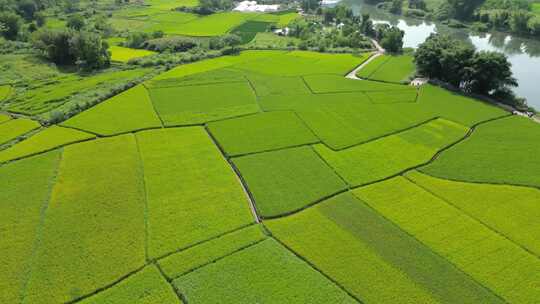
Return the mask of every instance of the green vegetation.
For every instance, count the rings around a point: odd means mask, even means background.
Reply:
[[[232,159],[238,167],[255,199],[259,214],[265,217],[273,217],[299,210],[324,197],[346,188],[345,184],[321,158],[315,153],[311,147],[300,147],[272,152],[267,152]]]
[[[82,304],[151,304],[155,303],[172,304],[179,304],[183,303],[178,298],[173,289],[161,275],[158,269],[154,266],[147,266],[142,270],[122,281],[113,287],[80,302]]]
[[[438,116],[451,120],[466,126],[471,127],[478,123],[492,119],[507,116],[508,112],[488,104],[444,89],[433,85],[425,85],[421,87],[418,98],[420,105],[434,113]]]
[[[253,91],[247,82],[240,83],[226,83],[196,86],[185,86],[150,89],[150,96],[158,114],[167,126],[195,124],[247,114],[258,112],[258,108]]]
[[[533,303],[540,295],[540,291],[533,287],[540,278],[540,262],[537,257],[531,254],[511,241],[490,229],[486,226],[402,177],[398,177],[393,179],[355,190],[353,193],[382,215],[399,226],[406,232],[455,265],[459,269],[464,272],[502,298],[505,302],[516,303]],[[485,300],[480,302],[493,302]]]
[[[285,48],[297,45],[299,43],[299,39],[292,37],[284,36],[280,36],[273,33],[265,32],[258,32],[255,36],[247,45],[247,47],[252,48],[266,48],[285,49]]]
[[[8,142],[14,139],[40,127],[40,125],[38,122],[28,119],[20,118],[22,119],[13,119],[5,122],[0,125],[0,145]]]
[[[349,79],[336,75],[310,75],[308,76],[303,76],[306,82],[313,92],[318,93],[326,93],[349,92],[357,91],[360,92],[377,92],[400,91],[416,92],[414,87],[395,84],[391,84],[371,81],[360,81]],[[409,101],[415,101],[413,99]]]
[[[71,129],[56,126],[52,126],[41,131],[18,143],[4,150],[0,151],[0,163],[25,157],[47,151],[54,149],[61,146],[69,144],[94,138],[95,135]]]
[[[148,250],[149,257],[157,258],[249,224],[253,221],[246,196],[243,192],[241,186],[234,173],[220,154],[203,128],[194,127],[190,128],[164,129],[140,132],[136,135],[141,155],[146,186]]]
[[[267,238],[260,225],[253,225],[246,228],[236,231],[230,233],[220,237],[182,251],[159,260],[159,264],[168,278],[175,278],[212,263],[259,242]]]
[[[318,142],[318,140],[315,136],[298,117],[294,112],[284,111],[270,112],[211,123],[208,125],[209,129],[223,148],[227,154],[232,156],[251,153],[278,149]]]
[[[103,139],[66,147],[63,152],[56,183],[53,188],[45,220],[39,236],[40,241],[31,265],[31,270],[23,302],[28,303],[53,303],[70,301],[93,292],[97,289],[114,282],[122,276],[141,267],[145,262],[144,249],[145,237],[143,184],[134,136],[125,135],[113,138]]]
[[[41,83],[33,83],[35,85],[17,92],[13,97],[2,105],[10,111],[33,115],[49,113],[49,112],[62,106],[65,108],[76,107],[88,107],[88,103],[92,104],[111,93],[111,91],[143,76],[151,71],[150,69],[113,70],[98,72],[87,76],[71,73],[59,74],[52,79],[43,79]]]
[[[432,177],[413,171],[405,175],[415,183],[438,196],[465,213],[481,222],[537,255],[540,255],[540,241],[535,236],[540,235],[540,227],[536,221],[540,216],[540,209],[537,204],[540,199],[540,189],[502,185],[479,184],[456,182]]]
[[[313,263],[323,272],[330,276],[365,303],[450,303],[503,303],[480,285],[458,270],[446,260],[438,256],[425,246],[382,217],[348,192],[327,200],[313,207],[291,216],[266,222],[272,234],[296,252]]]
[[[3,101],[9,97],[10,97],[11,93],[12,93],[12,89],[10,85],[0,85],[0,102]]]
[[[249,42],[260,32],[264,32],[270,27],[270,23],[262,21],[247,21],[239,26],[232,30],[232,33],[240,36],[244,45]]]
[[[117,46],[112,46],[108,49],[111,53],[111,60],[114,61],[123,62],[127,62],[132,59],[137,58],[139,58],[155,54],[156,53],[151,51],[145,50],[141,50],[133,49]]]
[[[511,89],[518,84],[512,73],[511,64],[505,54],[491,51],[476,51],[475,47],[445,35],[437,34],[431,34],[424,43],[420,44],[414,55],[414,60],[418,68],[418,73],[427,77],[444,81],[465,92],[480,94],[497,98],[506,103],[518,106],[525,106],[525,102],[513,94]]]
[[[415,71],[408,55],[381,56],[360,72],[366,80],[346,79],[346,75],[373,54],[369,36],[392,48],[401,49],[402,32],[390,26],[374,25],[368,16],[357,16],[343,6],[317,8],[320,3],[308,0],[299,4],[314,15],[297,15],[295,4],[278,2],[285,11],[271,14],[230,12],[230,0],[64,1],[0,0],[0,79],[0,128],[0,136],[19,137],[0,151],[0,225],[3,262],[0,268],[0,302],[13,303],[228,303],[531,303],[540,297],[536,283],[540,280],[538,206],[538,127],[524,118],[504,118],[505,111],[429,84],[417,89],[400,83]],[[437,62],[451,65],[449,76],[473,76],[475,81],[464,86],[498,87],[499,58],[484,54],[467,58],[467,75],[451,63],[469,51],[457,48],[438,53]],[[33,131],[1,132],[24,120],[13,112],[24,112],[46,127]],[[433,1],[395,1],[390,5],[393,10],[400,6],[433,7]],[[106,41],[115,61],[109,69],[90,72],[81,71],[107,65]],[[264,31],[287,25],[291,36],[280,36]],[[54,65],[39,56],[68,65]],[[283,50],[245,50],[258,47]]]
[[[408,81],[415,71],[415,65],[413,61],[413,57],[409,55],[392,56],[386,55],[381,55],[365,67],[361,69],[357,75],[358,77],[381,81],[401,83]]]
[[[535,155],[539,154],[540,127],[535,123],[525,118],[519,117],[509,117],[486,123],[477,127],[470,138],[458,144],[452,149],[442,153],[436,161],[420,171],[438,177],[464,181],[508,184],[540,187],[540,177],[537,173],[540,169],[540,161]]]
[[[229,12],[224,12],[222,13],[217,13],[195,19],[182,25],[173,34],[189,36],[217,36],[226,34],[230,30],[238,26],[256,15],[251,13]]]
[[[154,110],[148,92],[144,86],[139,85],[111,98],[100,104],[62,123],[63,126],[73,127],[102,135],[112,135],[141,129],[161,127],[161,123]]]
[[[265,302],[288,303],[357,303],[334,284],[312,268],[306,263],[289,252],[276,241],[269,239],[202,268],[196,270],[173,281],[174,285],[181,291],[189,302],[212,303],[244,303]]]
[[[3,114],[0,113],[0,124],[4,123],[10,120],[11,120],[11,116]]]
[[[331,166],[352,186],[356,186],[378,181],[427,162],[440,150],[464,137],[467,132],[467,128],[452,122],[441,119],[436,119],[415,128],[360,145],[339,151],[333,151],[322,145],[316,145],[315,149],[327,163]]]
[[[0,167],[0,206],[2,210],[0,214],[0,230],[10,232],[4,233],[0,239],[0,248],[2,248],[2,263],[0,263],[0,287],[2,291],[0,295],[0,303],[15,303],[20,302],[21,286],[23,286],[28,274],[28,269],[37,240],[36,236],[40,229],[40,224],[43,219],[43,209],[49,200],[50,185],[53,179],[59,160],[59,152],[52,152],[47,154]]]

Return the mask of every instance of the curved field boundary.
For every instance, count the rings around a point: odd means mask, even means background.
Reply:
[[[539,259],[540,259],[540,255],[535,253],[528,248],[517,242],[512,239],[505,234],[484,221],[464,210],[459,206],[428,188],[411,178],[404,174],[403,177],[409,181],[432,195],[445,202],[449,205],[455,208],[478,222],[484,226],[515,245],[519,247],[523,250]]]
[[[460,139],[442,148],[436,153],[433,156],[429,161],[423,163],[410,168],[405,169],[390,176],[384,178],[369,182],[354,186],[350,186],[345,189],[329,195],[313,202],[309,204],[304,207],[281,215],[270,217],[264,217],[264,219],[274,219],[284,217],[298,213],[304,210],[317,205],[322,202],[328,199],[335,197],[348,191],[353,190],[374,184],[391,179],[404,174],[410,171],[416,170],[433,162],[438,158],[441,153],[451,148],[470,137],[470,136],[474,131],[476,126],[495,120],[501,119],[507,116],[496,118],[488,120],[478,123],[473,127],[471,127],[467,133]],[[331,165],[330,167],[335,170]],[[338,176],[342,176],[338,174]]]

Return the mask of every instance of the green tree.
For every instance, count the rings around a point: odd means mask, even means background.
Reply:
[[[389,11],[395,14],[401,14],[403,5],[403,0],[392,0]]]
[[[517,86],[517,80],[512,76],[511,64],[507,59],[506,55],[496,52],[491,52],[483,51],[475,54],[469,62],[464,82],[465,89],[471,92],[488,95],[498,90],[504,90],[505,88]]]
[[[389,52],[394,53],[398,53],[402,52],[403,46],[403,38],[405,33],[397,27],[392,27],[385,31],[384,30],[383,36],[380,42],[382,47]]]
[[[475,52],[474,48],[461,42],[450,38],[449,36],[437,34],[432,34],[424,43],[420,44],[414,55],[418,71],[422,74],[429,77],[439,79],[450,83],[459,88],[465,72],[464,67],[468,66],[468,62]]]
[[[409,0],[409,5],[407,6],[411,9],[413,9],[426,10],[427,8],[426,4],[424,0]]]
[[[5,38],[9,40],[15,40],[17,37],[21,28],[22,22],[22,18],[18,15],[12,12],[0,12],[0,23],[4,25],[4,31],[1,32],[1,35]]]
[[[33,46],[41,51],[44,56],[54,63],[61,65],[67,65],[74,64],[76,59],[70,47],[70,40],[73,36],[73,32],[67,29],[57,30],[42,29],[34,33],[32,40]]]
[[[82,29],[85,25],[85,20],[82,15],[78,14],[74,14],[69,17],[66,25],[70,28],[78,31]]]
[[[39,10],[38,6],[35,1],[31,0],[19,0],[17,4],[17,10],[21,16],[22,16],[27,20],[32,20],[34,16],[35,13]]]
[[[316,11],[320,6],[320,1],[318,0],[302,0],[301,3],[301,7],[305,12]]]
[[[529,29],[531,34],[536,36],[540,36],[540,17],[533,17],[528,21],[528,25],[527,25]]]
[[[475,9],[485,1],[483,0],[446,0],[450,10],[450,15],[455,18],[463,20],[470,19],[473,14]]]
[[[532,18],[532,14],[526,11],[522,10],[518,10],[513,12],[512,13],[510,19],[510,28],[513,32],[523,34],[525,34],[529,32],[528,21]]]
[[[108,44],[97,33],[87,32],[82,31],[75,34],[69,41],[70,48],[76,59],[76,65],[80,68],[86,70],[99,69],[110,65],[110,54],[108,51]]]

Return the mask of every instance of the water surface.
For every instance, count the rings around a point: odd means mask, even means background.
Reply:
[[[453,29],[443,25],[391,14],[375,8],[374,6],[366,4],[361,0],[343,0],[340,3],[351,7],[356,14],[365,13],[369,13],[375,23],[385,22],[397,26],[405,32],[404,42],[404,46],[415,48],[427,38],[432,33],[444,33],[473,45],[479,50],[499,51],[507,55],[509,60],[512,64],[512,71],[519,84],[515,91],[517,95],[526,98],[529,104],[537,109],[540,109],[540,41],[538,40],[515,37],[508,34],[497,32],[482,34],[478,34],[472,33],[466,30],[457,29]]]

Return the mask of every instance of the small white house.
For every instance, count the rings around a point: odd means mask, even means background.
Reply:
[[[289,31],[290,31],[288,27],[286,27],[282,29],[277,29],[273,31],[276,34],[280,36],[287,36],[289,35]]]

